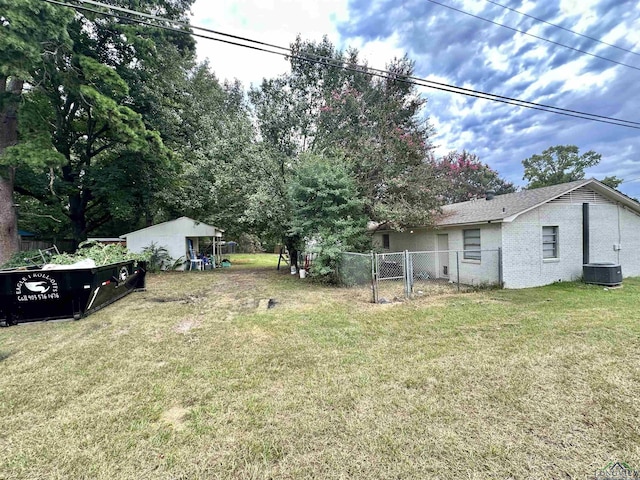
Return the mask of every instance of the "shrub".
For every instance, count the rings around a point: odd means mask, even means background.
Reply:
[[[162,270],[169,269],[175,270],[183,264],[182,259],[174,260],[170,255],[168,251],[164,246],[158,245],[153,241],[149,246],[143,248],[142,256],[147,263],[147,271],[152,272],[158,272]]]

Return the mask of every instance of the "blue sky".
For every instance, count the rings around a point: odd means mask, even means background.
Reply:
[[[218,1],[214,6],[205,0],[196,0],[192,23],[286,46],[300,33],[303,38],[318,39],[325,33],[339,47],[353,46],[358,47],[371,66],[382,68],[390,58],[406,54],[415,61],[417,76],[459,86],[595,114],[640,121],[640,39],[640,6],[635,0],[569,0],[537,2],[517,0],[494,0],[503,5],[632,51],[626,52],[545,24],[484,0],[436,0],[442,3],[532,34],[638,68],[634,69],[590,56],[485,22],[425,0],[327,0],[316,2],[272,0]],[[576,144],[582,152],[593,150],[603,155],[600,165],[587,171],[588,176],[616,175],[627,180],[620,188],[623,193],[640,198],[640,131],[536,111],[424,88],[423,93],[428,99],[426,112],[436,129],[435,143],[438,155],[454,149],[471,151],[509,180],[522,185],[522,160],[553,145]],[[199,56],[210,60],[212,67],[221,78],[238,78],[247,85],[287,71],[286,62],[275,57],[203,40],[199,42]]]

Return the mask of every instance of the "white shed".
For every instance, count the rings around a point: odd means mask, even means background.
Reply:
[[[224,230],[195,220],[188,217],[180,217],[180,218],[155,225],[119,236],[125,239],[128,250],[135,253],[141,253],[145,247],[150,246],[153,242],[156,246],[166,248],[172,258],[176,260],[184,259],[184,268],[189,268],[196,265],[200,266],[200,262],[191,262],[200,253],[206,253],[202,251],[205,245],[213,244],[213,251],[209,250],[207,254],[212,254],[219,264],[220,247]]]

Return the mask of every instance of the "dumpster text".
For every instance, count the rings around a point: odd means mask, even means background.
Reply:
[[[57,281],[45,273],[36,272],[23,276],[16,284],[15,292],[18,301],[23,302],[60,299],[59,294]]]

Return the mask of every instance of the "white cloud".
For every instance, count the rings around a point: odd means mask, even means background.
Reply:
[[[306,39],[320,40],[325,33],[332,39],[338,38],[334,25],[336,21],[346,18],[347,12],[346,0],[325,0],[321,2],[303,2],[292,0],[224,0],[213,2],[205,0],[197,0],[192,8],[192,24],[231,34],[286,47],[300,34]],[[199,60],[209,59],[212,68],[220,79],[229,79],[238,78],[248,87],[251,83],[258,84],[265,77],[274,77],[288,70],[288,64],[284,58],[278,56],[204,39],[197,39]]]
[[[410,51],[417,62],[416,70],[433,80],[535,101],[607,115],[633,119],[639,103],[630,93],[636,72],[613,64],[608,68],[599,60],[517,33],[508,33],[503,29],[418,0],[398,2],[354,0],[326,0],[311,2],[288,0],[221,0],[216,3],[196,0],[192,23],[287,47],[299,33],[303,39],[319,40],[325,33],[338,48],[352,46],[360,49],[360,57],[376,68],[382,68],[391,59]],[[640,150],[640,142],[625,129],[477,100],[460,95],[420,88],[429,100],[426,111],[437,131],[433,139],[437,156],[454,149],[468,149],[481,155],[482,159],[511,180],[522,183],[521,160],[554,144],[577,144],[582,151],[593,149],[604,155],[597,174],[616,174],[631,178],[640,176],[640,162],[634,157]],[[546,20],[583,33],[599,31],[602,40],[631,48],[640,41],[640,30],[633,27],[640,16],[636,10],[613,5],[604,18],[596,15],[602,0],[560,0],[548,5],[532,0],[525,0],[517,10],[539,16],[543,6],[559,14]],[[282,58],[206,40],[198,40],[198,58],[209,57],[212,68],[220,78],[239,78],[246,86],[288,71],[288,63]],[[474,0],[462,0],[456,7],[517,27],[518,15]],[[584,40],[529,19],[530,32],[579,46]],[[597,43],[584,48],[597,54],[640,66],[633,56]],[[626,193],[640,195],[640,182],[631,182],[622,188]],[[542,91],[550,85],[557,85],[555,89]]]
[[[366,61],[370,67],[382,69],[394,58],[400,58],[404,56],[405,51],[397,45],[400,43],[398,33],[395,33],[387,39],[364,42],[362,38],[350,38],[346,44],[342,45],[342,49],[348,46],[353,47],[359,50],[359,57],[362,62]]]

